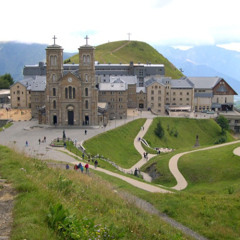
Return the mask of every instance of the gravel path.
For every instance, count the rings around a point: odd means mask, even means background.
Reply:
[[[169,164],[169,168],[171,172],[175,178],[177,182],[177,183],[172,189],[178,190],[182,190],[186,188],[187,186],[187,182],[183,175],[181,173],[178,168],[178,162],[180,157],[186,154],[195,152],[218,148],[233,144],[240,143],[240,140],[237,140],[237,141],[220,144],[204,148],[181,153],[175,155],[170,159]],[[239,155],[240,157],[240,147],[234,150],[234,154]]]

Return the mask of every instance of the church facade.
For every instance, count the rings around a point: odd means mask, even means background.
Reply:
[[[45,102],[45,112],[40,113],[45,115],[45,123],[51,125],[59,125],[63,126],[68,125],[75,125],[79,126],[86,125],[98,125],[98,94],[95,82],[95,70],[94,47],[88,45],[87,36],[86,39],[86,45],[79,47],[79,69],[72,71],[64,71],[63,64],[63,51],[62,47],[56,44],[54,38],[54,44],[47,47],[46,52],[46,79]]]

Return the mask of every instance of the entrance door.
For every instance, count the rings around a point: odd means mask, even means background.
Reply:
[[[53,117],[53,125],[57,125],[57,116],[55,114]]]
[[[68,125],[74,125],[74,112],[72,111],[68,111]]]
[[[85,116],[85,125],[89,125],[89,116]]]

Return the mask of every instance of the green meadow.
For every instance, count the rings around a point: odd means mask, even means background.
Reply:
[[[160,239],[172,239],[179,240],[191,238],[185,236],[179,231],[170,226],[161,220],[156,216],[151,215],[142,210],[137,208],[134,204],[120,196],[113,185],[91,172],[90,176],[71,170],[53,169],[48,167],[46,162],[24,156],[24,154],[15,152],[15,151],[0,145],[0,173],[2,178],[6,178],[10,184],[12,183],[17,192],[13,214],[14,219],[11,237],[12,240],[26,239],[36,240],[49,239],[66,239],[70,240],[75,239],[123,239],[151,239],[155,240]]]

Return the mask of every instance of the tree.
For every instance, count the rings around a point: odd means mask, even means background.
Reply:
[[[0,77],[0,89],[9,89],[10,87],[14,82],[14,81],[10,74],[5,74],[1,76]]]
[[[229,123],[227,119],[222,115],[221,115],[217,117],[216,121],[221,128],[222,129],[222,133],[224,133],[226,129],[227,131],[229,128]]]
[[[160,138],[162,138],[164,135],[164,130],[162,126],[160,120],[157,124],[156,129],[155,127],[154,133]]]

